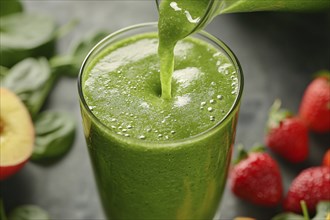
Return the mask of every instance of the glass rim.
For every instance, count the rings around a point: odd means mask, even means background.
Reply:
[[[153,147],[157,144],[157,148],[162,147],[166,147],[175,146],[179,143],[183,144],[186,143],[190,143],[202,139],[206,136],[211,134],[216,131],[219,127],[225,123],[239,106],[243,91],[244,82],[244,78],[241,66],[236,56],[226,44],[216,37],[210,34],[205,31],[200,31],[192,35],[199,35],[215,43],[218,47],[222,49],[225,54],[233,64],[237,73],[239,86],[237,95],[231,107],[224,117],[211,127],[193,136],[190,136],[186,138],[174,140],[148,141],[148,139],[140,140],[136,138],[124,137],[112,131],[109,126],[108,126],[96,117],[90,109],[84,97],[82,85],[83,73],[90,58],[96,50],[109,40],[116,37],[129,31],[138,29],[145,28],[157,27],[157,22],[149,22],[134,25],[121,29],[107,36],[97,43],[89,52],[86,56],[83,62],[79,71],[78,80],[77,80],[80,105],[87,113],[91,120],[93,120],[100,126],[111,136],[117,139],[128,144],[148,146]]]

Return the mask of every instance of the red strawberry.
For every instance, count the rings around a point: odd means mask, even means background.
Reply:
[[[303,200],[306,202],[309,211],[314,212],[316,206],[319,201],[326,200],[330,200],[330,167],[313,167],[304,170],[294,179],[290,187],[287,195],[284,201],[284,208],[286,211],[290,211],[294,212],[299,213],[301,212],[300,201]]]
[[[248,154],[241,148],[239,155],[240,159],[234,166],[230,174],[230,179],[231,189],[235,195],[243,199],[258,205],[265,206],[276,206],[280,201],[282,197],[283,188],[282,181],[278,165],[267,153],[263,152],[251,152]]]
[[[276,100],[270,110],[268,125],[268,130],[265,139],[265,143],[269,148],[283,157],[292,163],[296,163],[304,161],[308,155],[308,132],[307,128],[305,124],[299,117],[293,116],[290,112],[286,110],[280,109],[281,105],[281,100]]]
[[[324,156],[323,161],[323,166],[326,166],[330,167],[330,149],[328,149]]]
[[[311,82],[306,89],[302,99],[299,111],[300,116],[305,120],[307,124],[310,129],[316,132],[321,132],[321,133],[330,131],[330,72],[325,71],[320,74],[322,74]]]

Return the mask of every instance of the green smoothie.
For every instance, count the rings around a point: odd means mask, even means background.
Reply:
[[[206,33],[200,34],[196,37],[185,37],[194,30],[202,13],[199,9],[207,7],[207,0],[201,0],[192,5],[183,0],[182,8],[166,0],[161,6],[158,32],[140,31],[144,34],[136,34],[133,27],[132,35],[125,32],[117,34],[101,43],[90,56],[84,65],[81,80],[82,112],[86,139],[104,209],[109,219],[212,219],[217,211],[226,180],[234,137],[242,85],[241,71],[235,58],[228,48],[219,41]],[[150,24],[136,28],[146,29]],[[125,37],[119,37],[122,33]]]
[[[105,40],[86,61],[81,77],[82,114],[86,139],[104,209],[109,219],[212,219],[218,207],[225,183],[235,134],[235,129],[242,85],[241,73],[236,60],[227,48],[223,49],[207,40],[208,36],[199,35],[200,39],[189,37],[177,42],[174,53],[175,62],[173,66],[171,97],[167,99],[161,97],[160,64],[157,50],[159,42],[157,33],[147,32],[118,40],[115,33],[113,41]]]

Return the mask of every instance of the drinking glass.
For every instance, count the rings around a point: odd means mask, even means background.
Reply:
[[[110,46],[124,39],[143,33],[157,33],[157,23],[147,23],[129,27],[111,34],[101,41],[90,51],[82,65],[78,81],[78,86],[83,127],[87,145],[104,211],[109,219],[212,219],[217,211],[225,185],[235,137],[236,126],[243,87],[243,77],[241,68],[237,59],[231,50],[220,40],[204,31],[197,33],[192,36],[209,44],[226,55],[234,67],[238,80],[238,92],[235,100],[231,108],[215,126],[197,135],[180,140],[172,140],[159,142],[129,138],[124,138],[100,121],[86,103],[83,87],[83,79],[89,68],[97,61],[96,57]],[[124,111],[128,106],[123,106]]]

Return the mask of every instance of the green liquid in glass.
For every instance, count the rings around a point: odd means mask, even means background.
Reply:
[[[147,34],[132,37],[108,48],[95,59],[95,64],[91,65],[84,79],[83,88],[86,101],[92,110],[93,114],[115,133],[128,137],[139,139],[147,139],[155,142],[173,140],[180,140],[197,135],[211,128],[229,112],[238,94],[238,83],[237,74],[229,59],[216,49],[201,41],[193,38],[188,38],[179,42],[175,50],[175,61],[172,85],[172,98],[168,100],[160,99],[159,59],[157,55],[158,38],[156,34]]]
[[[207,43],[195,38],[187,38],[178,42],[174,52],[175,60],[172,86],[172,99],[166,100],[160,97],[161,90],[159,70],[159,60],[157,52],[158,38],[156,33],[149,33],[130,37],[110,45],[92,59],[86,68],[82,80],[82,89],[86,103],[97,120],[89,115],[87,108],[82,107],[83,122],[87,143],[103,205],[108,218],[112,219],[212,219],[217,209],[225,185],[237,118],[238,105],[220,125],[216,125],[229,113],[239,93],[237,74],[233,64],[224,53]]]
[[[169,8],[162,10],[159,25],[159,33],[148,33],[135,35],[107,44],[99,51],[91,56],[83,70],[81,84],[83,97],[82,108],[83,125],[87,144],[104,209],[108,219],[212,219],[217,211],[226,180],[235,133],[239,103],[239,97],[241,86],[239,80],[239,67],[233,63],[232,59],[220,49],[203,40],[191,37],[184,38],[195,28],[199,11],[197,6],[193,7],[187,4],[182,14],[178,16],[170,11],[175,7],[172,3]],[[197,2],[204,8],[206,0]]]

